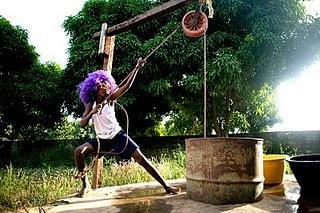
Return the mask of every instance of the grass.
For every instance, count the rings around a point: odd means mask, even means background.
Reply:
[[[54,168],[40,169],[14,168],[10,166],[5,169],[0,170],[0,211],[5,209],[14,210],[24,207],[42,206],[55,201],[56,199],[74,191],[77,185],[72,179],[73,170],[69,168]]]
[[[285,162],[285,174],[292,175],[293,174],[289,164],[288,162]]]
[[[146,182],[154,180],[140,165],[134,162],[128,163],[122,163],[118,164],[113,162],[108,168],[104,170],[103,181],[102,185],[105,186],[122,185],[131,183]],[[175,151],[173,155],[161,154],[158,158],[153,157],[150,159],[156,167],[157,169],[165,179],[175,179],[179,178],[184,177],[186,173],[185,162],[186,161],[185,154],[181,149],[179,152]]]
[[[15,168],[11,165],[4,169],[0,169],[0,212],[7,210],[14,211],[18,209],[34,207],[48,205],[65,196],[76,192],[80,187],[80,181],[75,180],[73,176],[75,172],[75,168],[67,167],[52,167],[48,166],[45,168]],[[154,180],[141,166],[134,162],[128,163],[119,163],[113,158],[105,159],[104,166],[103,182],[101,186],[110,186],[141,182],[152,181]],[[174,150],[165,150],[158,156],[149,158],[161,174],[166,179],[173,179],[185,177],[185,161],[186,159],[184,151],[181,147]],[[90,179],[92,176],[91,172],[88,173]]]
[[[76,192],[81,186],[80,181],[74,180],[75,169],[73,166],[72,152],[63,153],[56,151],[51,155],[46,155],[51,158],[38,160],[37,164],[39,164],[40,168],[33,168],[29,167],[19,168],[11,165],[6,168],[0,170],[0,212],[8,210],[13,211],[20,209],[34,207],[39,207],[51,204],[63,197]],[[102,187],[150,181],[154,180],[143,168],[136,163],[120,163],[114,158],[105,158],[104,165]],[[175,179],[185,177],[186,171],[186,157],[184,148],[178,147],[173,149],[167,148],[163,148],[159,154],[159,150],[153,152],[145,153],[165,179]],[[291,174],[290,166],[286,165],[286,173]],[[90,180],[92,177],[92,172],[88,173]],[[64,155],[66,159],[62,159]],[[58,166],[62,164],[66,166]]]

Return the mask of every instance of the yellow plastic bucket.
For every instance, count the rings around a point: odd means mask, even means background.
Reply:
[[[286,155],[272,154],[270,155],[264,155],[263,158],[264,175],[265,179],[264,183],[267,184],[280,184],[282,183],[285,170],[285,160],[288,156]]]

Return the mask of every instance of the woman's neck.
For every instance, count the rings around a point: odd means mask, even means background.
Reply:
[[[105,99],[107,97],[101,96],[98,95],[97,98],[96,102],[97,104],[101,104]]]

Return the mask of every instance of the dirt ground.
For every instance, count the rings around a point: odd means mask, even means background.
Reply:
[[[67,213],[71,212],[88,213],[97,213],[103,212],[114,213],[118,212],[123,213],[167,213],[171,212],[192,213],[225,212],[241,212],[245,213],[270,212],[288,213],[295,212],[320,212],[320,197],[316,198],[304,197],[300,196],[300,188],[293,176],[285,176],[285,180],[282,184],[275,186],[265,186],[264,195],[262,200],[258,202],[229,205],[213,205],[196,201],[189,199],[186,190],[186,181],[183,179],[168,181],[173,185],[182,187],[182,192],[176,195],[169,195],[165,194],[161,186],[156,182],[152,182],[110,187],[100,188],[93,191],[83,198],[77,198],[74,194],[57,201],[54,205],[26,210],[31,213],[47,212],[54,213]]]

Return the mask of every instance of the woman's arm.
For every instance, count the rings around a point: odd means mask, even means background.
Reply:
[[[87,126],[92,116],[93,115],[98,112],[101,108],[102,105],[100,104],[96,105],[96,107],[92,109],[93,105],[93,104],[94,103],[90,102],[85,105],[85,110],[83,114],[82,118],[80,122],[80,127],[83,128]]]
[[[143,67],[146,61],[141,58],[139,58],[136,65],[134,69],[129,73],[128,78],[124,85],[119,88],[111,95],[110,100],[114,100],[120,97],[121,96],[132,86],[133,82],[134,81],[137,74],[137,73],[141,67]]]

